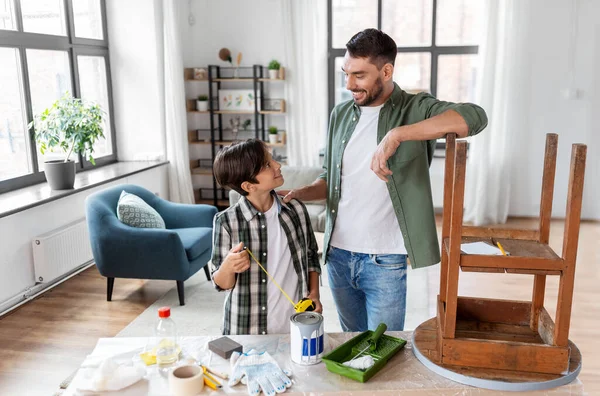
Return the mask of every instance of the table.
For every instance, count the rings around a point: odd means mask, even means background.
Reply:
[[[360,383],[328,371],[323,363],[310,366],[297,365],[291,361],[289,335],[229,336],[245,347],[244,352],[254,348],[261,351],[266,350],[275,358],[281,367],[291,369],[293,385],[285,394],[336,395],[370,395],[375,394],[379,396],[396,395],[401,391],[411,394],[427,395],[440,394],[465,395],[481,395],[485,394],[504,395],[516,395],[510,392],[495,392],[471,387],[457,383],[435,374],[420,363],[414,355],[411,342],[413,332],[386,332],[386,334],[408,340],[407,345],[390,360],[382,370],[366,383]],[[100,338],[93,352],[86,358],[64,395],[68,396],[81,394],[76,391],[77,385],[83,378],[82,369],[96,366],[106,358],[111,357],[118,362],[132,362],[145,346],[148,338]],[[207,342],[221,336],[200,336],[198,337],[183,337],[180,341],[184,353],[220,371],[230,373],[229,362],[207,350]],[[141,381],[119,392],[107,392],[106,395],[169,395],[167,379],[160,375],[156,366],[148,366],[146,377]],[[583,384],[577,379],[570,384],[557,388],[541,392],[530,392],[531,395],[573,395],[584,394]],[[330,351],[358,333],[327,333],[325,341],[325,352]],[[217,392],[204,387],[203,395],[235,394],[247,395],[246,386],[241,384],[230,388],[224,382],[223,389]]]

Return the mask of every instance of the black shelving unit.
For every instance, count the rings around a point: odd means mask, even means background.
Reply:
[[[197,167],[192,167],[192,174],[212,174],[212,165],[218,150],[234,141],[225,139],[223,121],[224,115],[248,115],[253,117],[254,123],[254,128],[250,130],[256,139],[266,140],[266,132],[265,115],[270,114],[285,114],[285,103],[284,99],[278,99],[282,103],[279,109],[270,109],[270,102],[274,99],[265,99],[265,82],[271,80],[266,77],[266,68],[261,65],[254,65],[250,67],[223,67],[216,65],[208,65],[208,93],[209,98],[208,109],[210,120],[210,133],[211,159],[197,159]],[[224,111],[219,108],[219,99],[218,94],[224,81],[229,83],[238,82],[251,82],[254,93],[254,111]],[[198,192],[201,201],[212,200],[214,206],[221,208],[228,207],[228,190],[219,186],[213,174],[212,179],[212,192],[207,188],[200,188]],[[210,162],[210,167],[205,166]],[[247,134],[248,130],[242,131]]]

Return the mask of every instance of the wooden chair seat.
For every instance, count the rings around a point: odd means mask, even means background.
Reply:
[[[462,236],[461,243],[483,242],[496,247],[496,242],[500,242],[504,249],[509,252],[509,256],[497,256],[468,254],[461,252],[459,265],[462,271],[467,272],[510,273],[538,275],[560,275],[565,266],[564,261],[555,253],[551,247],[538,241],[487,237],[476,237]],[[445,254],[449,255],[449,238],[445,238],[443,244]]]

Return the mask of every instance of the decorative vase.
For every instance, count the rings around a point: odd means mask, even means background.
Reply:
[[[52,190],[60,190],[73,189],[74,185],[76,169],[76,163],[71,160],[65,162],[62,160],[53,160],[44,162],[44,170],[45,176]]]
[[[194,68],[194,79],[197,80],[206,80],[207,78],[207,73],[206,69],[202,68]]]
[[[196,103],[197,111],[207,111],[208,109],[208,101],[201,101],[197,100]]]
[[[278,74],[279,70],[268,69],[269,74],[269,78],[272,79],[276,79],[278,78]]]
[[[278,132],[279,142],[281,142],[282,144],[286,144],[286,132],[284,131],[280,131]]]
[[[229,120],[231,128],[232,134],[232,140],[237,142],[239,129],[240,128],[241,120],[240,116],[236,116],[238,117],[232,118]]]

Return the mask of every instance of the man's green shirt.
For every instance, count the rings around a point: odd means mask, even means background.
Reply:
[[[436,140],[402,142],[396,152],[388,161],[388,166],[393,173],[387,184],[388,190],[403,237],[412,267],[419,268],[435,264],[440,261],[440,251],[437,235],[429,172]],[[380,111],[376,138],[378,145],[390,129],[405,125],[410,125],[440,114],[448,110],[453,110],[460,114],[467,123],[470,135],[475,135],[487,127],[487,117],[485,111],[479,106],[468,103],[455,103],[440,101],[426,93],[408,94],[395,84],[394,91]],[[327,213],[324,246],[323,252],[326,256],[336,218],[341,191],[342,158],[347,145],[361,116],[360,108],[351,100],[337,105],[331,113],[328,135],[328,140],[324,163],[324,172],[319,176],[327,181]]]

